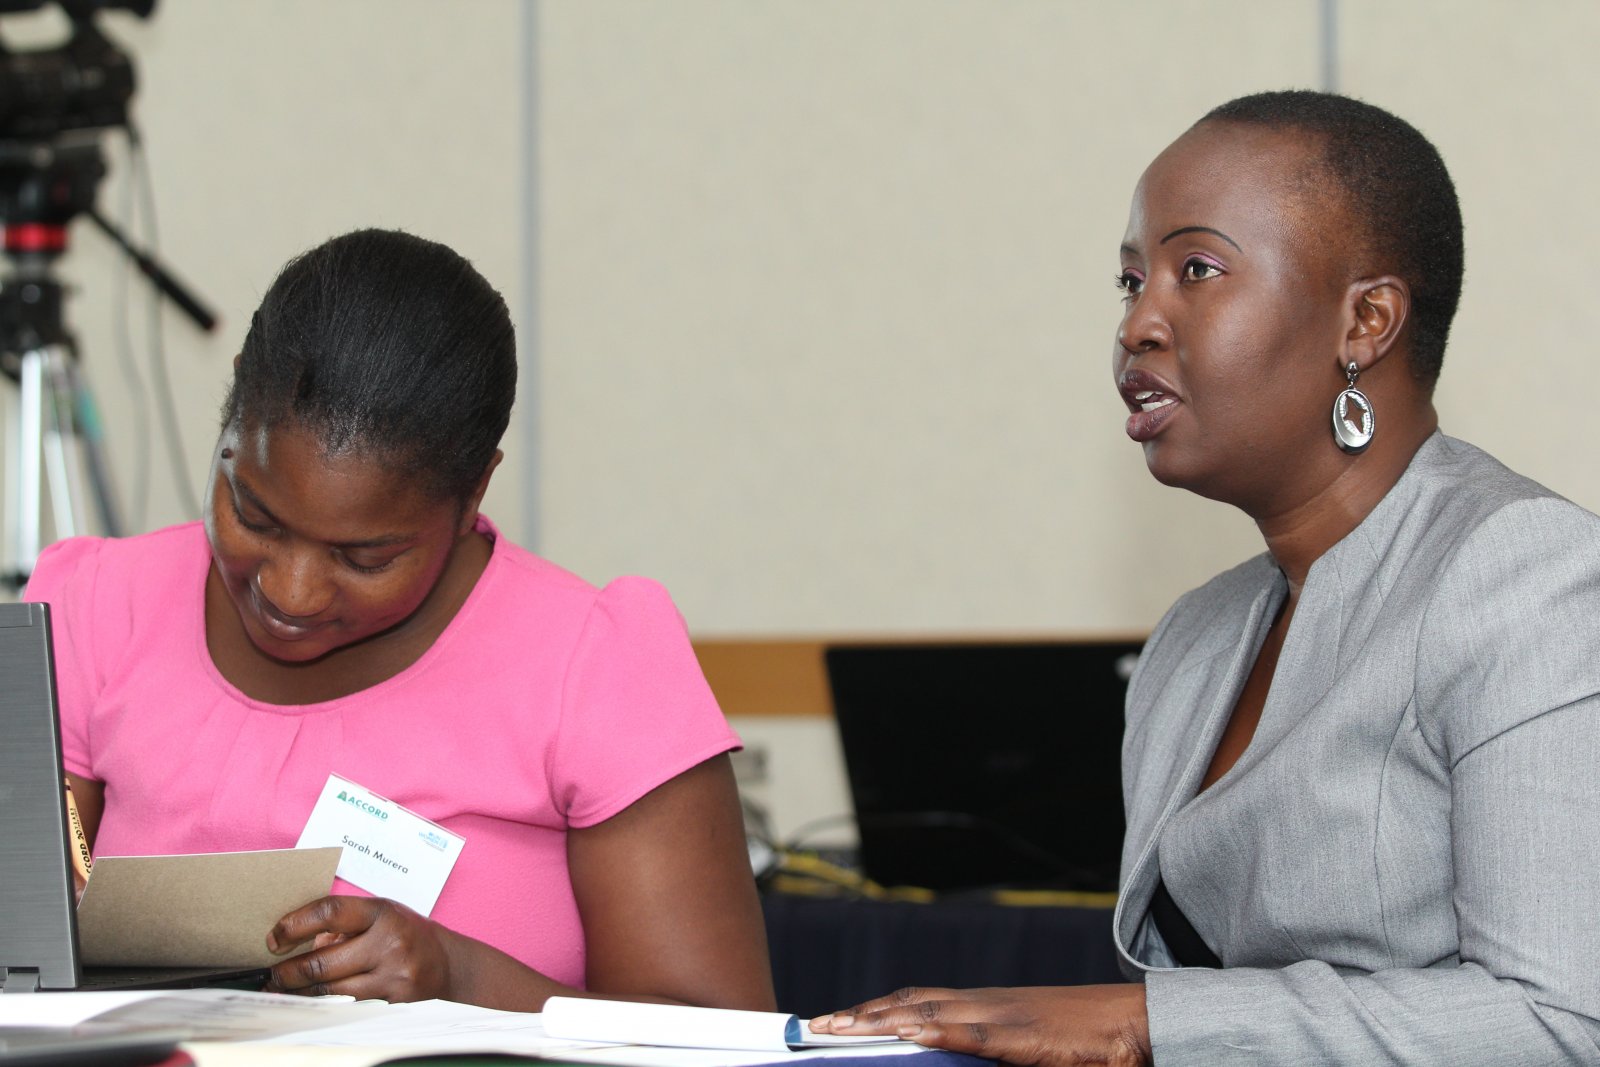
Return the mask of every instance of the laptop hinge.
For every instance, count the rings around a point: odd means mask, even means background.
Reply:
[[[22,993],[35,992],[39,990],[40,975],[38,969],[10,968],[0,967],[0,993]]]

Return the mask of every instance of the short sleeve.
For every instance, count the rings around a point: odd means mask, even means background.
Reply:
[[[40,555],[24,594],[24,600],[49,604],[62,735],[64,765],[68,772],[96,780],[89,732],[92,708],[103,685],[95,654],[94,629],[98,616],[95,603],[99,558],[103,541],[96,538],[72,538],[52,544]]]
[[[740,741],[723,716],[695,658],[683,620],[661,585],[643,578],[622,578],[611,583],[598,595],[581,632],[563,684],[560,724],[547,771],[555,803],[572,827],[590,827],[613,816],[651,790],[705,760],[739,746]]]

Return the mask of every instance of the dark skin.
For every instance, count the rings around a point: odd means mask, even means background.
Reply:
[[[474,526],[494,462],[465,501],[428,496],[379,458],[354,451],[330,455],[311,432],[288,424],[264,431],[246,425],[225,429],[216,451],[206,524],[214,561],[206,590],[207,646],[220,673],[248,696],[280,705],[322,702],[357,692],[402,672],[427,651],[461,606],[490,559],[491,544]],[[330,895],[286,915],[265,937],[275,953],[309,942],[314,948],[275,965],[268,990],[316,995],[335,994],[400,1001],[441,998],[511,1010],[537,1011],[550,995],[591,996],[766,1010],[774,1005],[761,913],[748,863],[741,812],[729,760],[720,755],[674,777],[601,824],[568,832],[568,868],[586,940],[586,991],[563,985],[482,942],[465,937],[391,900]],[[70,775],[86,831],[93,843],[107,802],[104,784]]]
[[[1129,429],[1158,480],[1234,505],[1252,517],[1288,582],[1288,597],[1268,631],[1203,779],[1202,790],[1227,776],[1247,750],[1265,707],[1275,668],[1311,565],[1357,526],[1391,489],[1437,424],[1430,385],[1411,373],[1407,349],[1408,283],[1363,252],[1359,226],[1313,166],[1321,145],[1309,135],[1211,121],[1183,135],[1148,167],[1135,192],[1121,254],[1125,309],[1113,354],[1113,372],[1130,412]],[[1026,1065],[1147,1064],[1153,1059],[1143,984],[979,990],[906,989],[812,1021],[816,1032],[898,1035],[925,1045]],[[1329,413],[1351,362],[1382,421],[1367,451],[1352,457],[1335,447]]]

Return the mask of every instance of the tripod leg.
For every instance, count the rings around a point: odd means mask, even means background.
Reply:
[[[3,489],[0,493],[0,512],[3,516],[3,538],[0,542],[0,575],[7,589],[13,592],[20,591],[20,581],[15,577],[21,573],[18,556],[22,525],[20,510],[21,493],[20,424],[20,393],[18,389],[2,388],[0,400],[4,410],[0,414],[0,426],[5,426],[4,453],[4,478]]]
[[[25,581],[37,559],[41,546],[41,515],[43,486],[41,481],[44,402],[44,351],[34,350],[22,354],[19,372],[19,407],[17,453],[19,463],[18,496],[14,512],[17,523],[15,541],[17,556],[16,573]]]
[[[106,453],[102,423],[89,381],[75,360],[69,358],[60,361],[69,392],[73,429],[77,436],[83,471],[87,474],[89,494],[92,498],[102,534],[109,537],[120,537],[124,533],[115,496],[109,460]],[[80,482],[77,486],[76,501],[87,499]]]
[[[45,356],[46,431],[43,441],[55,535],[57,539],[75,536],[84,529],[81,504],[82,488],[76,471],[68,462],[67,443],[73,431],[72,393],[61,353],[47,350]]]
[[[20,357],[15,446],[7,449],[7,547],[12,554],[0,580],[15,592],[24,588],[44,544],[44,501],[48,483],[53,538],[64,538],[87,532],[85,472],[97,506],[98,516],[107,536],[118,536],[120,532],[97,415],[87,384],[81,379],[67,349],[58,345],[29,350]]]

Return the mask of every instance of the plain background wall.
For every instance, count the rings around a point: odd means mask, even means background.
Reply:
[[[1148,629],[1177,594],[1261,548],[1252,525],[1228,509],[1155,485],[1125,434],[1108,364],[1120,308],[1111,280],[1132,186],[1148,159],[1212,105],[1250,90],[1320,83],[1320,3],[1119,4],[953,0],[546,3],[540,19],[541,339],[545,372],[541,543],[552,556],[595,578],[635,568],[666,580],[700,633],[1059,632]],[[1487,4],[1339,2],[1339,85],[1398,111],[1435,139],[1459,181],[1468,230],[1468,286],[1439,396],[1444,426],[1591,507],[1600,505],[1593,465],[1589,280],[1571,257],[1600,226],[1593,199],[1573,191],[1596,162],[1598,79],[1580,51],[1600,27],[1600,8],[1582,3]]]
[[[166,311],[166,338],[192,478],[204,474],[230,362],[255,302],[284,258],[332,233],[365,223],[403,227],[455,244],[507,293],[520,322],[528,381],[488,506],[507,531],[594,581],[642,572],[666,581],[699,635],[1092,633],[1147,630],[1179,593],[1260,548],[1252,526],[1230,510],[1154,484],[1124,432],[1108,364],[1119,307],[1111,281],[1131,187],[1148,160],[1210,106],[1249,90],[1321,84],[1323,4],[1317,1],[1112,4],[1063,0],[472,0],[276,0],[266,3],[165,0],[149,23],[113,14],[103,23],[134,54],[166,259],[223,311],[223,330],[203,339]],[[1600,507],[1591,398],[1600,375],[1590,329],[1600,315],[1582,252],[1600,233],[1600,210],[1583,189],[1600,147],[1600,77],[1584,50],[1600,30],[1600,7],[1578,0],[1464,5],[1447,0],[1339,0],[1337,86],[1398,111],[1435,140],[1457,179],[1467,223],[1468,283],[1438,398],[1445,427],[1591,508]],[[98,386],[123,487],[138,481],[137,404],[117,370],[119,263],[83,224],[61,273],[82,285],[70,309]],[[830,733],[786,723],[770,741],[789,758],[780,823],[826,813],[841,802]],[[146,527],[187,518],[156,444]],[[0,36],[48,36],[48,16],[4,16]],[[118,215],[127,165],[117,151],[102,206]],[[131,333],[142,354],[144,300],[136,279]]]

